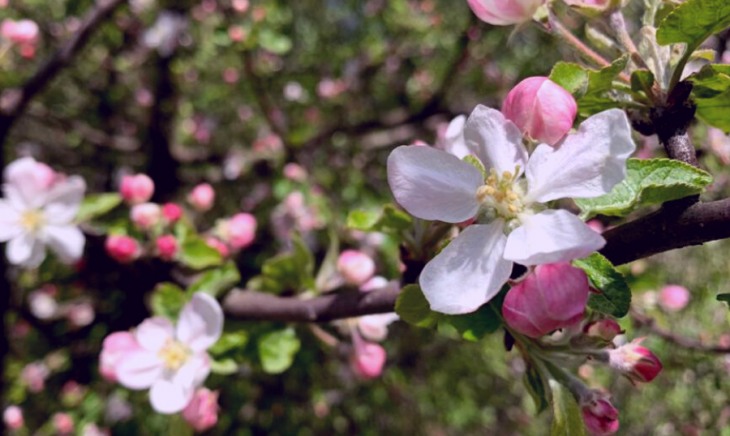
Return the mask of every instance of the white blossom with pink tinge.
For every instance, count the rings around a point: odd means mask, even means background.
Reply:
[[[545,3],[545,0],[468,0],[468,4],[479,19],[490,24],[502,26],[508,25],[519,24],[530,20],[541,5]]]
[[[116,373],[119,383],[130,389],[140,390],[149,389],[152,408],[159,413],[170,414],[181,412],[193,398],[195,390],[200,387],[210,372],[210,359],[206,350],[218,341],[222,332],[224,317],[219,303],[212,297],[203,293],[196,293],[181,312],[176,327],[167,318],[157,317],[148,319],[138,326],[134,333],[137,342],[141,349],[126,355],[118,365]]]
[[[446,152],[427,147],[403,146],[396,148],[388,158],[388,181],[395,198],[412,216],[427,220],[437,220],[454,224],[476,219],[476,223],[468,227],[423,269],[419,281],[432,310],[449,314],[471,313],[495,296],[509,277],[514,262],[527,266],[567,261],[586,256],[605,246],[605,240],[573,214],[564,210],[547,210],[545,203],[562,198],[591,198],[606,194],[626,177],[626,160],[635,149],[628,120],[623,111],[614,109],[599,113],[587,119],[575,134],[570,134],[555,147],[541,143],[528,159],[520,130],[497,110],[478,105],[464,126],[467,145],[489,174],[486,179],[477,167]]]

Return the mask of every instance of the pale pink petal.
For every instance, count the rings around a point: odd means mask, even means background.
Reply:
[[[6,247],[6,252],[9,262],[14,265],[20,265],[27,268],[35,268],[39,266],[45,258],[46,253],[45,248],[42,243],[29,233],[24,233],[10,240]]]
[[[500,111],[479,104],[474,110],[467,121],[464,133],[467,145],[474,155],[479,158],[487,170],[494,168],[500,175],[506,171],[515,174],[515,169],[519,166],[519,175],[523,172],[528,160],[527,151],[522,143],[523,136],[515,124],[505,118]]]
[[[85,242],[85,237],[78,227],[66,225],[66,226],[49,225],[44,228],[45,237],[45,241],[50,247],[59,257],[63,261],[69,263],[79,260],[83,253]]]
[[[7,200],[0,199],[0,242],[6,242],[20,235],[23,230],[18,224],[19,214],[10,204]]]
[[[180,314],[176,332],[177,339],[181,342],[188,345],[190,349],[196,352],[204,351],[217,342],[222,333],[224,317],[221,307],[217,300],[209,295],[204,293],[195,293],[188,304],[183,309]]]
[[[121,385],[129,389],[140,390],[150,388],[156,380],[161,377],[164,370],[164,365],[155,352],[144,350],[140,350],[127,353],[123,356],[117,365],[116,370],[116,375],[117,379]]]
[[[84,196],[86,189],[85,181],[80,176],[69,176],[66,180],[55,185],[49,193],[44,211],[49,222],[56,224],[66,224],[74,220]]]
[[[168,319],[161,317],[154,317],[144,320],[135,330],[135,337],[138,343],[143,349],[156,353],[162,348],[165,343],[174,338],[174,327]]]

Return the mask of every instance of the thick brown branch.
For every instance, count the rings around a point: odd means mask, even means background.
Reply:
[[[10,130],[31,99],[43,90],[72,60],[79,51],[85,46],[94,30],[109,17],[110,17],[116,8],[126,3],[126,0],[97,0],[97,7],[88,13],[78,31],[67,41],[62,46],[51,59],[46,62],[21,88],[7,91],[11,93],[9,100],[6,105],[0,108],[0,145],[4,142]]]

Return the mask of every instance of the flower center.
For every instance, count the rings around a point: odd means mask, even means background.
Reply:
[[[28,232],[33,234],[37,233],[40,228],[44,226],[46,220],[41,210],[30,210],[22,213],[19,221],[21,226],[27,230]]]
[[[187,360],[190,354],[188,349],[182,344],[176,341],[170,340],[158,351],[158,357],[162,360],[166,368],[172,370],[176,370],[183,366],[183,365]]]
[[[481,203],[485,210],[486,217],[501,218],[507,221],[515,219],[526,210],[527,206],[524,201],[524,189],[518,181],[519,167],[516,167],[514,174],[506,171],[499,175],[493,167],[490,171],[490,174],[485,181],[485,184],[478,189],[476,194],[477,200]]]

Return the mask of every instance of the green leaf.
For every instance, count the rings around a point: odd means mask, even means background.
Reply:
[[[230,375],[235,374],[238,370],[238,365],[233,359],[230,358],[221,360],[210,359],[210,369],[212,373],[222,375]]]
[[[86,222],[99,217],[109,212],[121,204],[122,198],[120,194],[116,193],[105,193],[103,194],[94,194],[86,196],[80,206],[76,216],[76,222]]]
[[[258,345],[259,357],[264,371],[270,374],[278,374],[287,370],[293,362],[294,357],[299,350],[301,344],[293,328],[286,328],[288,329],[270,332],[259,338]]]
[[[553,68],[549,78],[577,98],[581,97],[586,93],[588,86],[588,70],[580,65],[574,63],[558,62]]]
[[[215,297],[232,287],[240,281],[240,274],[235,264],[229,261],[221,267],[207,271],[200,276],[188,289],[188,294],[191,295],[197,292],[203,292]]]
[[[550,404],[547,396],[548,392],[546,388],[547,384],[538,370],[533,364],[528,364],[527,369],[523,378],[523,381],[528,392],[535,402],[535,406],[538,414],[547,409]]]
[[[727,116],[727,111],[730,106],[730,65],[725,65],[711,64],[704,67],[700,72],[689,77],[688,80],[693,83],[693,94],[694,100],[697,106],[697,116],[704,121],[714,127],[724,130],[726,133],[730,132],[730,117]]]
[[[597,94],[611,89],[613,81],[618,75],[626,69],[630,58],[628,54],[626,54],[615,60],[612,64],[597,71],[591,70],[588,74],[589,83],[586,95]]]
[[[232,332],[224,333],[221,337],[212,347],[208,349],[209,353],[215,356],[219,356],[235,350],[243,348],[248,342],[248,334],[244,331]]]
[[[358,211],[354,211],[349,214],[347,221],[347,227],[354,230],[358,230],[368,232],[376,232],[397,233],[411,228],[413,222],[411,217],[391,204],[383,207],[380,213],[374,212]]]
[[[215,248],[208,246],[204,240],[198,237],[189,237],[181,244],[180,257],[180,262],[189,267],[195,269],[203,269],[213,266],[217,266],[221,264],[223,260],[221,255]]]
[[[552,390],[554,417],[551,432],[551,436],[586,436],[586,432],[582,417],[582,413],[573,395],[561,384],[551,379],[550,386]]]
[[[188,301],[186,294],[180,287],[172,283],[165,282],[157,285],[151,296],[151,305],[152,311],[155,316],[161,316],[174,321],[178,318],[179,313]]]
[[[442,320],[451,324],[461,335],[463,339],[474,342],[479,341],[487,335],[497,331],[501,325],[501,321],[498,315],[498,310],[492,307],[492,302],[482,306],[476,311],[472,313],[461,315],[453,315],[443,316]]]
[[[278,293],[288,290],[300,291],[314,288],[313,272],[314,268],[314,259],[312,254],[301,238],[297,235],[292,239],[293,247],[292,251],[278,255],[266,261],[262,267],[262,274],[248,281],[247,288],[260,291]]]
[[[330,278],[337,273],[337,266],[340,250],[339,238],[335,229],[331,228],[328,233],[329,239],[328,249],[317,273],[315,280],[315,289],[321,292],[322,288],[326,285]]]
[[[654,75],[651,71],[647,70],[638,70],[632,73],[631,80],[631,85],[632,91],[637,92],[642,92],[648,96],[652,95],[652,89],[656,81]]]
[[[625,216],[641,206],[662,203],[701,193],[712,181],[712,176],[704,171],[682,162],[666,159],[629,159],[627,163],[627,176],[622,182],[614,187],[610,193],[596,198],[584,199],[575,199],[576,204],[582,209],[581,217],[586,219],[599,214],[611,216]]]
[[[665,45],[677,43],[688,43],[688,49],[692,51],[713,34],[720,32],[730,25],[730,3],[726,0],[688,0],[675,9],[661,22],[657,31],[657,40],[659,44]]]
[[[397,299],[395,307],[395,312],[406,322],[421,327],[429,328],[435,326],[444,315],[436,312],[431,311],[429,304],[418,285],[412,284],[403,288]]]
[[[589,299],[588,306],[592,309],[612,316],[618,318],[624,317],[629,311],[632,297],[631,291],[622,274],[615,268],[611,262],[599,253],[595,253],[583,259],[574,260],[573,265],[585,271],[593,287],[601,293],[592,293]]]
[[[729,307],[730,305],[730,293],[723,293],[725,294],[720,294],[716,296],[716,299],[719,301],[724,302],[728,304]]]
[[[290,38],[283,34],[278,34],[266,28],[261,31],[259,38],[259,43],[261,47],[270,52],[279,55],[287,54],[292,48],[292,42]]]

